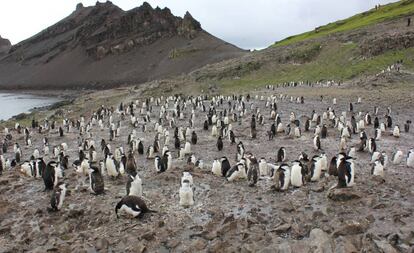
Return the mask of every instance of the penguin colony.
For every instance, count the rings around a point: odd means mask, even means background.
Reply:
[[[350,102],[348,110],[337,110],[339,101],[335,98],[327,104],[326,110],[308,113],[279,111],[277,106],[283,103],[307,104],[304,97],[291,97],[281,94],[253,97],[248,94],[228,96],[170,96],[123,102],[115,108],[103,105],[88,116],[75,119],[65,119],[60,122],[45,120],[41,123],[34,120],[31,126],[21,126],[17,122],[13,129],[4,128],[0,164],[0,174],[15,170],[20,172],[22,176],[42,180],[44,185],[44,191],[50,191],[50,212],[61,211],[66,206],[65,197],[68,191],[87,188],[91,196],[105,194],[107,182],[121,181],[125,186],[125,197],[119,199],[114,209],[117,218],[122,213],[139,219],[146,213],[156,212],[148,207],[145,200],[146,192],[142,171],[150,171],[154,174],[185,170],[178,179],[176,200],[180,207],[189,208],[197,204],[197,180],[191,173],[201,173],[205,177],[221,177],[225,183],[256,188],[260,182],[270,182],[270,188],[279,191],[286,191],[311,184],[325,178],[333,182],[333,187],[342,188],[350,187],[369,179],[357,177],[360,171],[369,169],[371,176],[387,179],[387,166],[401,166],[414,167],[414,150],[402,150],[395,146],[395,150],[381,150],[382,143],[388,139],[399,140],[409,133],[411,121],[406,119],[403,130],[394,120],[391,108],[358,108],[365,111],[357,111],[357,105],[362,103],[360,98]],[[256,152],[253,143],[261,143],[276,148],[268,151],[266,155]],[[278,145],[278,140],[294,140],[298,144],[295,148]],[[323,147],[329,143],[337,143],[337,152],[327,154]],[[77,185],[66,185],[67,174],[76,174]],[[370,168],[358,167],[357,159],[365,159],[368,155]],[[199,149],[197,145],[207,145],[209,152],[213,151],[214,159]],[[61,141],[67,135],[76,138],[69,143]],[[304,150],[305,143],[314,148]],[[36,147],[33,143],[43,143]],[[75,157],[67,154],[76,153]]]

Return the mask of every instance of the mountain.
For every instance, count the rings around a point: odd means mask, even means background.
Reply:
[[[63,20],[20,43],[12,46],[8,54],[0,58],[0,88],[25,89],[71,89],[108,88],[126,84],[136,84],[156,79],[185,74],[202,66],[243,55],[244,51],[211,35],[202,29],[201,25],[187,12],[183,18],[174,16],[168,8],[153,8],[147,3],[128,11],[123,10],[108,1],[104,3],[97,2],[95,6],[85,7],[81,4],[77,5],[75,11]]]
[[[311,31],[284,39],[263,50],[252,52],[235,59],[231,59],[202,67],[188,74],[191,81],[216,86],[231,92],[235,88],[248,90],[268,84],[275,84],[290,82],[308,81],[312,82],[333,80],[360,85],[388,85],[392,83],[414,83],[414,22],[409,25],[409,19],[414,19],[414,0],[404,0],[372,9],[349,18],[318,27]],[[400,72],[390,71],[382,72],[397,62],[402,62]]]
[[[0,59],[3,55],[7,54],[7,53],[11,47],[11,43],[10,42],[8,39],[2,38],[0,35]]]

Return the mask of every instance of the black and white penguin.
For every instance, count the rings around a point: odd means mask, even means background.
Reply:
[[[368,141],[368,146],[367,144],[368,150],[371,154],[374,153],[377,149],[376,143],[374,138],[370,138]]]
[[[44,182],[45,187],[45,191],[48,190],[53,190],[54,186],[59,182],[55,182],[57,181],[57,171],[55,171],[58,165],[59,164],[54,161],[50,161],[42,173],[42,177]]]
[[[310,181],[319,181],[320,177],[321,177],[322,173],[323,166],[321,157],[316,155],[312,157],[310,165],[310,172],[309,177]]]
[[[337,187],[340,188],[350,187],[354,185],[354,181],[355,173],[353,158],[349,157],[345,154],[344,153],[340,153],[337,159],[337,163],[339,163],[338,168],[338,183]]]
[[[97,195],[104,194],[104,180],[101,173],[100,172],[99,168],[98,168],[94,166],[90,166],[88,171],[89,173],[89,189],[91,193]]]
[[[119,172],[116,160],[115,160],[113,155],[111,154],[110,154],[106,157],[105,162],[105,167],[107,171],[107,175],[113,178],[117,178],[119,176]]]
[[[154,160],[154,165],[157,173],[161,173],[166,171],[167,168],[166,167],[164,163],[163,164],[163,160],[160,156],[156,156]]]
[[[406,162],[407,166],[413,168],[414,166],[414,150],[412,149],[408,151],[407,156]]]
[[[220,135],[217,140],[217,144],[216,145],[218,149],[218,151],[222,151],[223,147],[223,143],[222,138]]]
[[[59,130],[59,136],[62,137],[64,136],[64,131],[62,127],[60,125]]]
[[[138,143],[138,154],[143,155],[144,153],[144,148],[143,144],[141,140],[139,140]]]
[[[324,123],[321,128],[321,138],[323,139],[327,138],[328,132],[328,131],[327,127]]]
[[[408,133],[410,129],[410,124],[412,123],[411,120],[407,120],[405,124],[404,125],[404,129],[406,133]]]
[[[273,170],[274,170],[273,174],[274,187],[276,191],[286,191],[288,188],[290,184],[290,177],[291,179],[290,173],[290,169],[288,165],[286,164],[281,164],[279,167],[275,166],[274,166]]]
[[[400,129],[398,125],[395,125],[393,131],[392,135],[397,138],[401,137],[400,136]]]
[[[115,212],[118,219],[119,217],[119,212],[122,212],[127,214],[133,217],[134,218],[142,218],[145,213],[156,213],[156,211],[152,210],[149,209],[143,199],[137,196],[126,196],[122,198],[120,202],[118,202],[115,208]]]
[[[384,178],[384,166],[381,162],[380,160],[376,160],[372,165],[371,171],[371,175],[376,176],[378,176]]]
[[[226,158],[228,157],[223,157],[220,159],[221,167],[221,176],[225,177],[227,173],[231,168],[231,166],[229,160]]]
[[[303,166],[301,162],[297,160],[293,161],[291,169],[291,177],[290,182],[292,186],[296,187],[300,187],[304,184],[305,180],[305,171]]]
[[[134,176],[137,174],[137,167],[135,159],[131,150],[128,154],[128,156],[126,162],[125,170],[127,174]]]
[[[255,186],[258,180],[259,176],[259,166],[256,156],[255,158],[252,154],[248,154],[246,155],[247,175],[248,183],[249,187],[251,187]]]
[[[229,139],[231,144],[235,144],[236,143],[235,136],[234,132],[231,130],[229,130]]]
[[[192,184],[189,179],[188,179],[184,177],[181,180],[181,186],[179,190],[179,202],[180,206],[187,208],[194,205],[195,202],[194,197],[193,189]]]
[[[313,140],[314,149],[317,150],[315,151],[321,150],[321,143],[320,139],[318,135],[316,135]]]
[[[403,156],[403,152],[400,150],[398,150],[394,152],[392,156],[392,163],[395,165],[397,165],[401,163]]]
[[[245,149],[243,143],[240,141],[237,145],[237,150],[236,159],[237,161],[241,160],[244,156],[245,152]]]
[[[337,162],[337,158],[335,155],[331,160],[329,165],[328,174],[331,176],[338,176]]]
[[[48,211],[52,211],[53,212],[61,210],[62,207],[64,202],[67,190],[66,185],[64,182],[59,182],[54,188],[51,198],[50,205],[51,203],[51,208],[48,208]]]
[[[286,149],[283,147],[282,147],[278,150],[277,157],[277,162],[282,162],[286,161]]]
[[[191,137],[191,142],[193,145],[197,144],[197,139],[198,141],[197,134],[194,132],[196,131],[193,131]]]
[[[128,175],[128,178],[126,186],[126,195],[142,197],[142,181],[138,174],[134,175],[136,176],[130,175]]]

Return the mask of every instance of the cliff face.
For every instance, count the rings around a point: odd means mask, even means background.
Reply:
[[[0,57],[7,53],[10,49],[11,48],[11,44],[9,40],[1,37],[1,34],[0,37]]]
[[[203,31],[200,24],[187,12],[183,18],[174,16],[168,8],[153,8],[147,3],[128,11],[124,11],[109,1],[105,3],[98,3],[94,6],[88,7],[78,4],[75,11],[70,15],[56,24],[42,31],[36,35],[16,45],[12,46],[8,54],[0,60],[0,88],[60,88],[77,87],[86,88],[109,87],[125,83],[141,82],[163,77],[186,73],[201,66],[241,55],[243,51],[236,47],[228,44]],[[6,77],[3,73],[9,73]]]

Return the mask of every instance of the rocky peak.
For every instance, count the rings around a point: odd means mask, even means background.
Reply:
[[[76,11],[78,11],[84,8],[83,4],[82,3],[78,3],[76,6]]]
[[[3,54],[8,52],[11,47],[11,44],[9,40],[1,37],[1,34],[0,37],[0,54]]]

